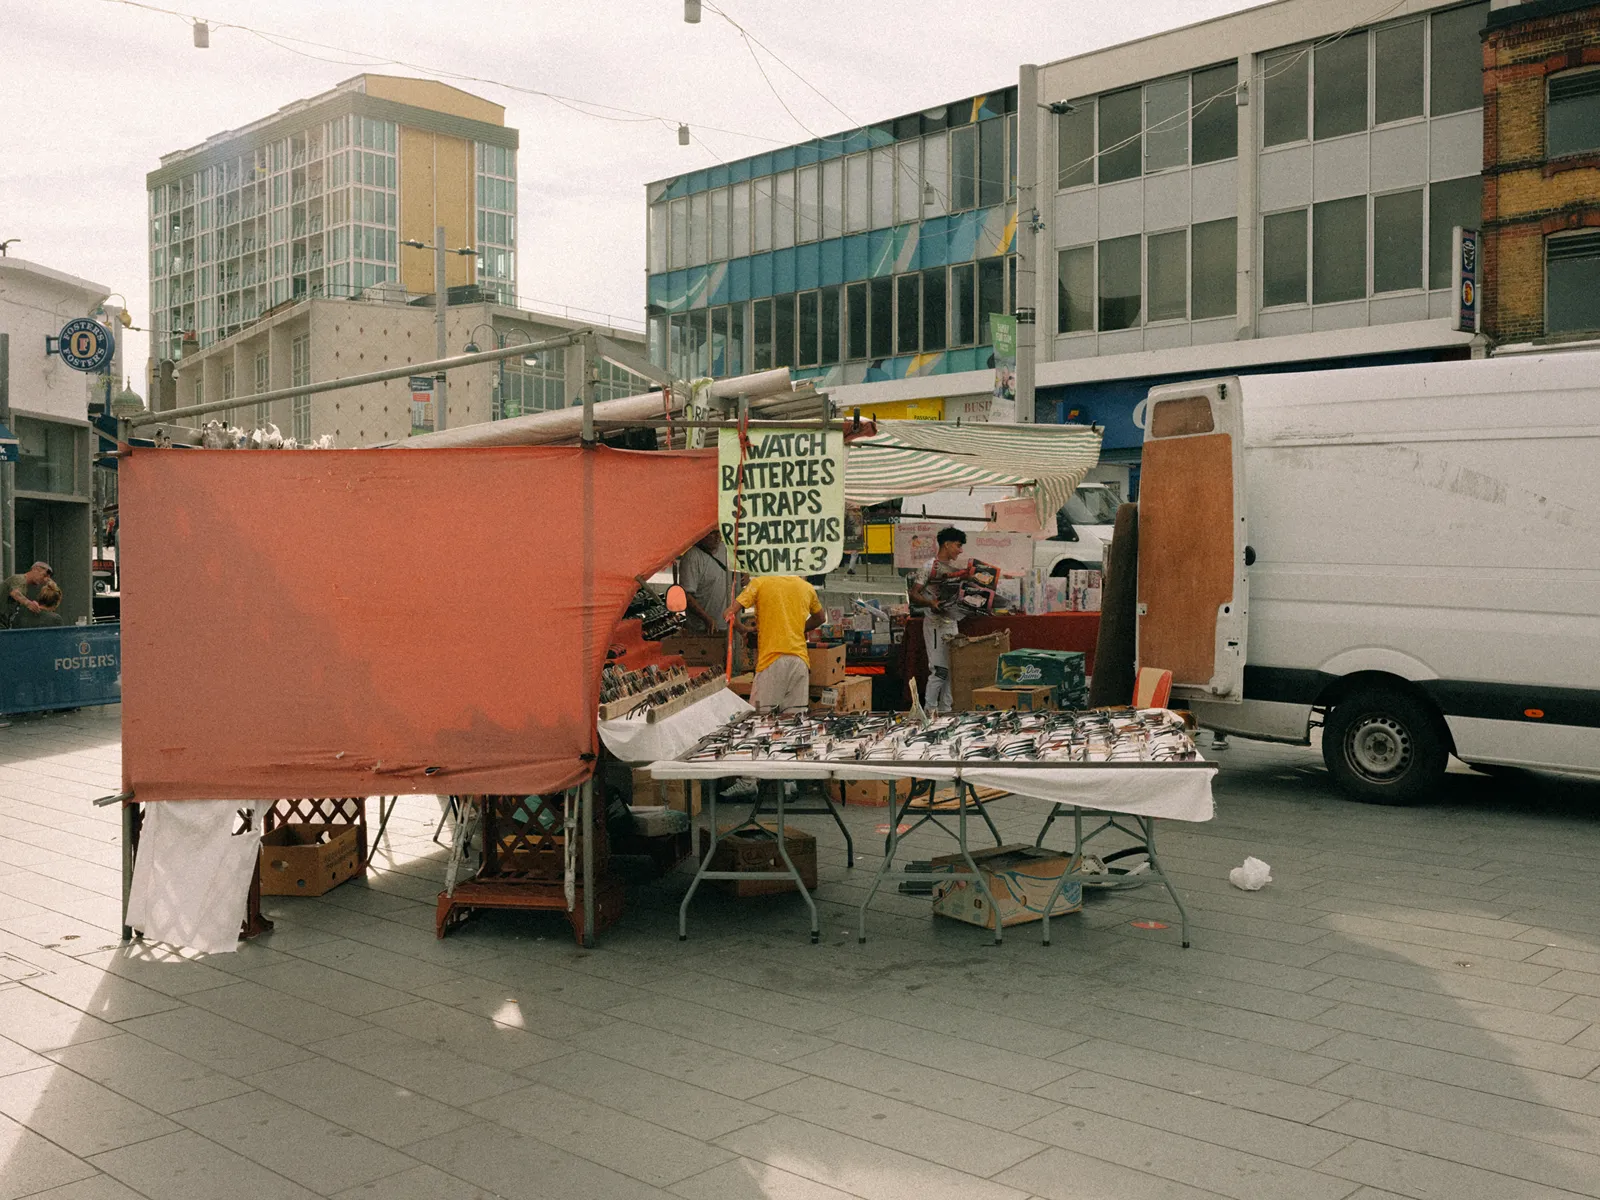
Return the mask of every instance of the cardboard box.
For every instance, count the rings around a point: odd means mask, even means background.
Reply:
[[[809,648],[810,674],[810,684],[814,687],[825,687],[834,685],[845,679],[845,648],[843,644],[832,646],[814,646]]]
[[[857,806],[884,807],[888,805],[890,779],[866,779],[862,780],[830,781],[833,799],[837,802]],[[913,778],[907,777],[894,780],[896,804],[903,803],[914,783]]]
[[[989,929],[994,929],[997,909],[1002,928],[1042,920],[1045,905],[1063,874],[1069,869],[1069,858],[1057,852],[1021,843],[971,852],[985,886],[976,886],[969,874],[939,879],[934,886],[933,913]],[[1082,909],[1082,883],[1069,882],[1048,915],[1055,917]],[[935,867],[963,864],[959,855],[948,855],[932,860]]]
[[[1030,712],[1056,708],[1055,689],[1042,686],[1023,688],[1004,688],[993,686],[973,690],[973,709],[978,710],[1012,710]]]
[[[632,805],[637,806],[660,806],[682,812],[692,817],[699,814],[701,803],[699,782],[679,779],[665,780],[654,779],[646,768],[633,768],[632,773]]]
[[[1010,649],[1010,630],[1001,630],[996,632],[973,637],[959,635],[948,640],[950,668],[951,703],[954,711],[969,711],[972,707],[972,694],[974,689],[991,685],[996,681],[999,658]]]
[[[872,711],[872,683],[868,676],[847,676],[837,684],[827,687],[811,687],[810,692],[810,710],[815,713],[836,712],[844,713]]]
[[[263,895],[287,895],[320,896],[361,871],[355,826],[293,824],[278,827],[263,836],[260,860],[261,891]]]
[[[726,637],[718,635],[680,635],[663,639],[660,645],[662,654],[681,656],[688,667],[701,667],[706,666],[721,668],[725,666],[727,650]]]
[[[735,825],[720,826],[719,831],[726,834],[718,844],[710,869],[720,871],[783,872],[783,877],[771,880],[731,880],[711,881],[739,898],[795,891],[793,880],[787,876],[777,846],[775,826],[762,822],[761,833],[750,827],[736,834],[729,834]],[[815,836],[786,824],[785,844],[789,856],[798,870],[808,892],[817,887],[817,852]],[[710,847],[710,830],[700,829],[700,858],[704,858]]]
[[[1032,535],[1037,538],[1044,532],[1039,522],[1036,503],[1033,499],[1027,498],[985,504],[989,530],[995,532],[1012,532]]]
[[[754,680],[754,673],[747,673],[735,676],[727,682],[729,689],[747,700],[753,688]]]
[[[1022,687],[1045,686],[1054,688],[1059,696],[1079,691],[1085,687],[1085,656],[1083,652],[1034,649],[1021,649],[1013,651],[1008,649],[999,659],[993,682],[1002,687]]]

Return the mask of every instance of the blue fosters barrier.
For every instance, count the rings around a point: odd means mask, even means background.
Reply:
[[[120,703],[120,623],[0,630],[0,713],[17,713]]]

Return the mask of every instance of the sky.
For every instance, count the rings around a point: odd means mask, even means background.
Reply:
[[[914,5],[872,0],[706,0],[700,25],[685,24],[681,0],[164,0],[165,13],[119,0],[0,0],[0,164],[0,240],[19,238],[12,255],[95,281],[126,296],[137,326],[148,324],[146,177],[162,156],[263,117],[364,71],[437,77],[439,71],[481,78],[445,80],[506,107],[506,123],[520,130],[518,291],[523,308],[642,322],[645,278],[645,183],[1013,84],[1021,61],[1044,63],[1251,6],[1259,0],[1005,0],[991,4],[929,0]],[[123,334],[123,361],[140,389],[147,346],[142,332]],[[191,43],[194,17],[211,24],[209,49]],[[584,107],[587,100],[651,115],[659,120]],[[694,132],[689,147],[677,144],[680,121]],[[516,89],[555,93],[564,102]],[[718,10],[747,31],[754,46]]]

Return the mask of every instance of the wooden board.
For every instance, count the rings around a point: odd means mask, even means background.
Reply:
[[[1152,440],[1144,443],[1139,508],[1137,601],[1144,606],[1138,625],[1139,666],[1172,670],[1174,684],[1206,686],[1216,673],[1217,612],[1233,600],[1234,532],[1232,438],[1228,433]]]

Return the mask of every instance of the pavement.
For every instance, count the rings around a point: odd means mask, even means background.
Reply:
[[[852,872],[830,822],[806,818],[820,842],[823,944],[811,946],[799,899],[697,897],[686,944],[675,939],[684,874],[631,885],[624,919],[588,953],[553,916],[483,914],[441,942],[432,933],[444,853],[429,840],[440,809],[432,797],[404,801],[368,879],[314,899],[267,901],[277,929],[230,954],[202,956],[119,940],[118,818],[89,801],[120,788],[117,708],[14,721],[0,732],[0,1199],[583,1198],[959,1200],[1379,1200],[1395,1196],[1465,1200],[1600,1195],[1600,783],[1453,771],[1437,800],[1409,810],[1366,807],[1337,797],[1314,751],[1237,741],[1221,752],[1214,822],[1162,827],[1162,851],[1191,909],[1194,947],[1179,948],[1174,909],[1157,888],[1090,896],[1082,913],[1055,921],[1050,948],[1025,926],[996,948],[982,931],[930,916],[927,899],[880,893],[864,947],[853,932],[884,810],[848,810],[861,854]],[[1031,841],[1042,811],[1013,797],[992,806],[1006,838]],[[1270,862],[1275,880],[1259,894],[1234,890],[1225,877],[1248,854]]]

